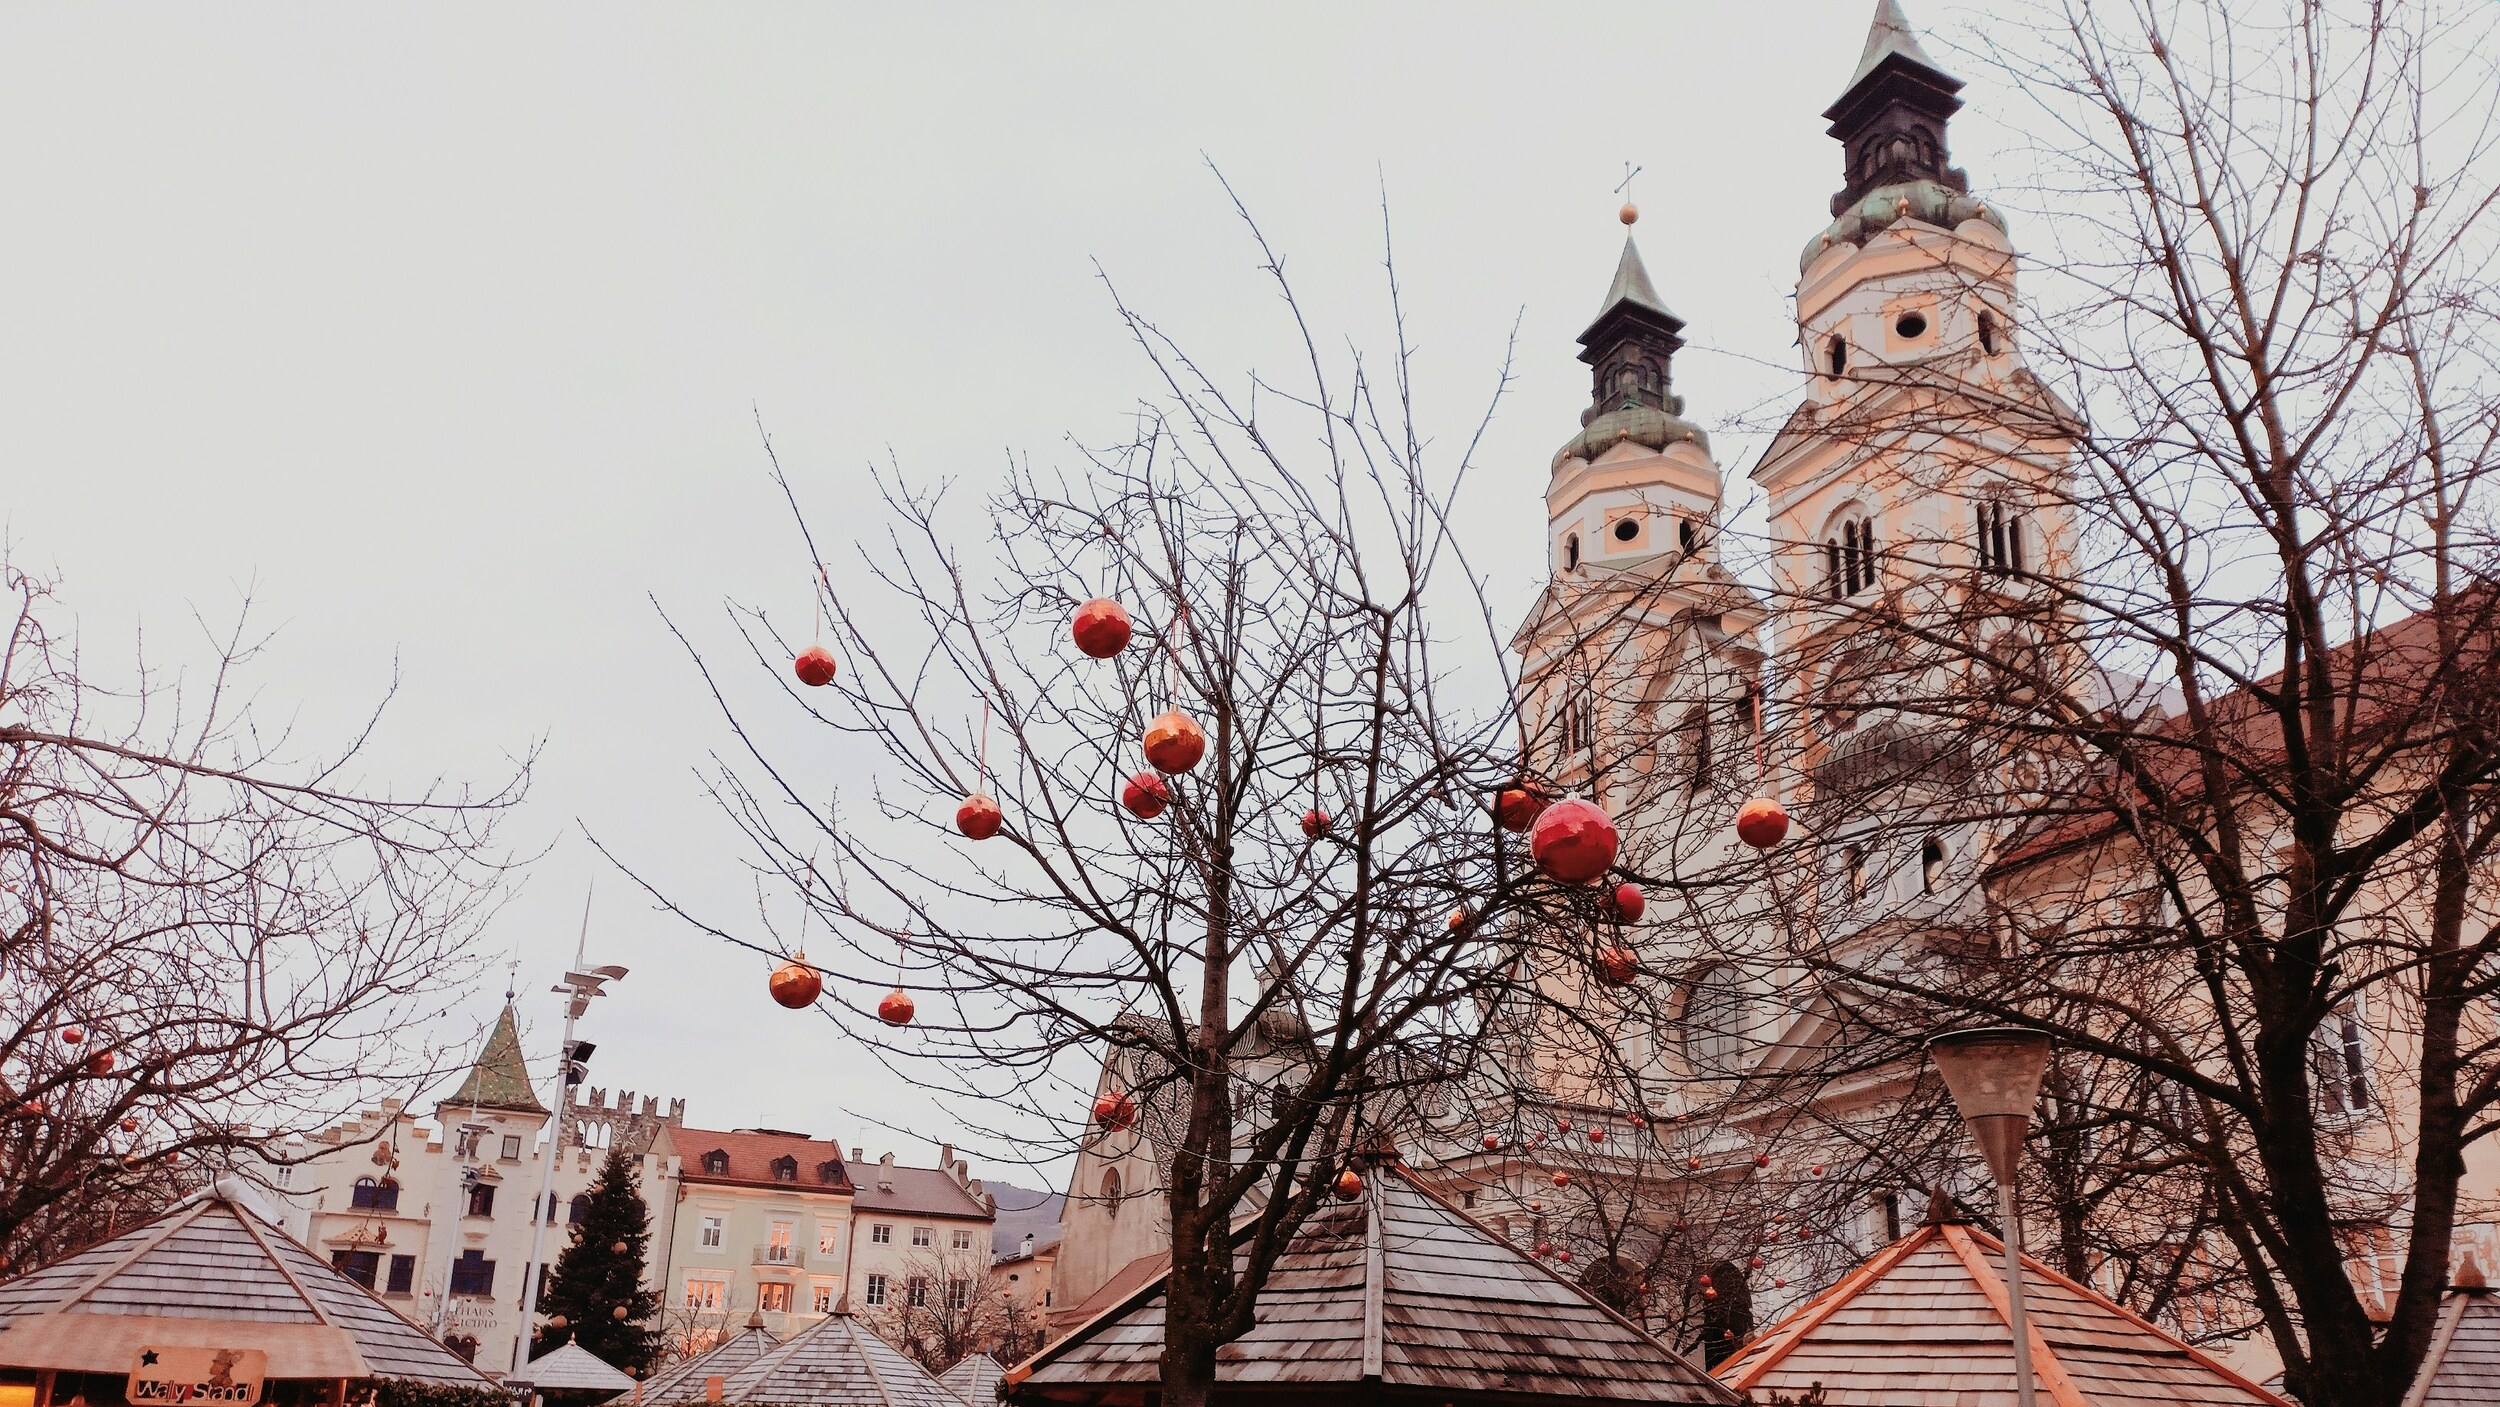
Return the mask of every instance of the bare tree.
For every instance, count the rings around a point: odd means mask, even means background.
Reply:
[[[883,769],[839,822],[805,755],[766,742],[761,715],[731,704],[725,672],[696,651],[742,750],[719,768],[717,794],[765,871],[809,903],[836,1014],[912,1079],[992,1118],[1064,1131],[1157,1121],[1157,1188],[1172,1253],[1162,1400],[1201,1407],[1213,1386],[1216,1348],[1248,1327],[1256,1294],[1299,1222],[1358,1174],[1354,1157],[1405,1135],[1474,1059],[1488,1012],[1519,987],[1541,914],[1563,901],[1487,811],[1520,778],[1500,640],[1443,517],[1470,452],[1438,450],[1415,421],[1405,346],[1377,363],[1324,355],[1263,242],[1259,248],[1307,362],[1290,384],[1257,376],[1228,391],[1149,320],[1118,307],[1157,384],[1124,443],[1085,451],[1066,477],[1019,468],[986,504],[881,480],[889,519],[872,563],[878,589],[819,597],[842,673],[821,690],[786,683],[796,640],[755,611],[738,615],[754,666],[771,671],[827,745],[876,757]],[[1071,613],[1097,596],[1126,602],[1135,642],[1101,660],[1070,648]],[[1179,713],[1203,734],[1204,759],[1140,758],[1139,739]],[[1232,1055],[1252,1032],[1300,1052],[1257,1088],[1236,1071]],[[995,797],[995,838],[956,835],[959,802]],[[785,479],[816,582],[828,582],[817,522]],[[880,1026],[872,1010],[889,984],[918,1002],[909,1028]],[[797,944],[695,917],[717,936],[778,957]],[[1086,1116],[1106,1057],[1139,1081]],[[967,524],[992,530],[976,554]]]
[[[933,1250],[904,1258],[898,1293],[890,1290],[887,1304],[866,1310],[866,1317],[879,1334],[936,1374],[973,1353],[994,1350],[1013,1330],[1008,1307],[987,1286],[990,1258],[986,1250]]]
[[[194,1171],[245,1154],[282,1162],[285,1139],[320,1128],[384,1087],[423,1077],[443,1062],[419,1033],[465,992],[480,927],[499,899],[508,863],[494,831],[523,794],[528,764],[483,792],[439,781],[406,796],[366,790],[354,780],[379,714],[341,748],[316,751],[247,706],[246,674],[260,646],[239,616],[203,674],[104,671],[60,625],[66,614],[47,582],[0,565],[11,614],[0,652],[0,1252],[14,1265],[36,1264],[160,1207]]]

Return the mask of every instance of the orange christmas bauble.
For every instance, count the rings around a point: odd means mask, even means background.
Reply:
[[[1206,750],[1207,742],[1203,729],[1186,715],[1174,710],[1158,716],[1147,725],[1143,738],[1143,749],[1147,760],[1156,770],[1168,774],[1186,773],[1198,765]]]
[[[1098,1097],[1093,1106],[1093,1114],[1096,1121],[1110,1131],[1116,1132],[1126,1130],[1135,1121],[1136,1107],[1131,1097],[1123,1091],[1111,1090]]]
[[[1139,819],[1152,820],[1164,812],[1172,798],[1171,790],[1162,779],[1151,772],[1140,772],[1129,778],[1122,788],[1121,805]]]
[[[1495,819],[1503,829],[1516,833],[1523,833],[1529,830],[1546,806],[1547,799],[1542,791],[1523,780],[1518,786],[1502,790],[1497,796],[1494,807]]]
[[[1133,630],[1130,616],[1118,602],[1107,598],[1096,598],[1085,602],[1077,608],[1071,624],[1071,635],[1080,651],[1091,658],[1107,659],[1121,652],[1131,640]]]
[[[1613,913],[1617,920],[1626,924],[1638,922],[1645,911],[1646,903],[1645,892],[1636,884],[1628,882],[1617,885],[1611,896]]]
[[[1618,946],[1610,946],[1599,949],[1596,960],[1596,972],[1601,982],[1613,988],[1628,985],[1638,974],[1638,959],[1630,949]]]
[[[1620,840],[1614,823],[1595,802],[1569,797],[1546,808],[1538,817],[1531,835],[1530,852],[1546,876],[1562,884],[1585,884],[1600,878],[1615,861]]]
[[[775,968],[768,981],[768,988],[773,1001],[788,1009],[803,1009],[813,1005],[822,992],[822,978],[818,970],[807,964],[802,954]]]
[[[975,840],[984,840],[996,835],[1003,822],[1003,813],[994,799],[984,793],[976,793],[964,799],[956,814],[956,824],[962,835]]]
[[[886,995],[877,1006],[877,1016],[888,1025],[898,1027],[910,1025],[915,1016],[916,1008],[914,1001],[908,994],[898,987]]]
[[[95,1052],[86,1064],[90,1074],[97,1077],[108,1076],[115,1067],[116,1060],[113,1052],[108,1050]]]
[[[1336,1198],[1344,1202],[1351,1202],[1362,1196],[1364,1191],[1364,1181],[1358,1173],[1350,1168],[1342,1172],[1335,1181],[1333,1191]]]
[[[1789,830],[1789,818],[1783,806],[1775,798],[1757,797],[1747,801],[1738,812],[1736,827],[1740,841],[1756,849],[1768,849],[1780,844]]]
[[[837,668],[834,656],[826,647],[819,643],[810,645],[799,653],[794,661],[794,672],[802,683],[810,687],[823,687],[836,678]]]

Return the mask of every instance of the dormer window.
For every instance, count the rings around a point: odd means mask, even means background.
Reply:
[[[1871,521],[1855,517],[1842,520],[1837,534],[1827,539],[1825,546],[1826,592],[1834,600],[1852,597],[1875,582],[1874,542]]]
[[[827,1160],[817,1165],[816,1172],[819,1183],[827,1185],[837,1185],[841,1177],[842,1165],[838,1160]]]
[[[730,1159],[725,1150],[715,1149],[702,1155],[701,1164],[705,1174],[716,1176],[727,1175]]]
[[[1975,506],[1978,562],[1983,570],[1996,575],[2015,575],[2025,571],[2024,529],[2019,511],[2001,501],[1983,501]]]
[[[785,1155],[774,1160],[770,1165],[772,1179],[777,1182],[796,1183],[798,1169],[797,1160],[791,1156]]]

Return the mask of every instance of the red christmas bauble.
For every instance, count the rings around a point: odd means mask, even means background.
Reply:
[[[1120,799],[1122,806],[1139,819],[1151,820],[1163,813],[1173,797],[1163,779],[1150,772],[1140,772],[1130,777],[1123,786]]]
[[[108,1050],[95,1052],[86,1064],[90,1074],[97,1077],[108,1076],[115,1067],[116,1060],[113,1052]]]
[[[1775,1288],[1784,1288],[1787,1282],[1784,1278],[1775,1278],[1773,1282]]]
[[[1469,916],[1467,911],[1463,906],[1451,910],[1447,920],[1447,927],[1454,932],[1460,930],[1466,925]]]
[[[1602,1144],[1607,1136],[1607,1131],[1602,1128],[1592,1128],[1588,1134],[1589,1141],[1593,1144]]]
[[[18,1112],[26,1117],[41,1118],[46,1112],[46,1107],[41,1100],[29,1099],[22,1102],[18,1107]]]
[[[916,1007],[912,997],[898,987],[886,995],[878,1004],[877,1015],[885,1024],[898,1027],[909,1025],[914,1019]]]
[[[1310,839],[1315,839],[1328,832],[1332,820],[1326,812],[1315,808],[1306,812],[1302,817],[1300,823],[1303,834]]]
[[[1529,830],[1547,805],[1547,798],[1541,790],[1523,780],[1518,786],[1502,790],[1497,796],[1494,806],[1495,819],[1503,829],[1516,833],[1523,833]]]
[[[1544,1205],[1541,1199],[1532,1199],[1529,1204],[1529,1208],[1532,1213],[1540,1213],[1544,1210]]]
[[[956,824],[962,835],[975,840],[984,840],[996,835],[1003,822],[1003,813],[994,799],[984,793],[974,793],[962,802],[956,814]]]
[[[1600,878],[1615,861],[1620,840],[1613,821],[1594,802],[1568,797],[1545,808],[1534,824],[1530,844],[1533,858],[1548,877],[1562,884],[1585,884]]]
[[[1785,837],[1789,828],[1789,817],[1781,803],[1771,797],[1757,797],[1747,801],[1740,809],[1735,824],[1740,841],[1756,849],[1767,849],[1777,846]]]
[[[1541,1257],[1548,1256],[1553,1252],[1549,1242],[1538,1242],[1534,1249],[1534,1255]]]
[[[1699,1170],[1702,1166],[1702,1160],[1697,1157],[1690,1157],[1688,1160],[1688,1170]]]
[[[123,1133],[135,1133],[138,1128],[138,1121],[134,1118],[123,1118],[120,1125]]]
[[[1760,1269],[1764,1267],[1765,1263],[1762,1257],[1758,1256],[1750,1257],[1749,1263],[1749,1267],[1755,1269]]]
[[[1483,1147],[1487,1150],[1495,1150],[1499,1148],[1501,1140],[1497,1134],[1485,1134],[1482,1139]]]
[[[1147,760],[1156,770],[1168,774],[1184,773],[1194,768],[1203,757],[1207,744],[1206,736],[1200,725],[1175,709],[1158,716],[1149,722],[1143,734],[1143,749]]]
[[[1627,882],[1617,885],[1611,896],[1612,908],[1616,920],[1628,924],[1638,922],[1645,911],[1646,903],[1645,894],[1637,884]]]
[[[82,1027],[75,1025],[71,1025],[62,1029],[58,1036],[63,1044],[76,1045],[84,1041],[85,1033]]]
[[[1637,956],[1630,949],[1620,946],[1608,946],[1600,949],[1596,957],[1596,972],[1601,982],[1610,987],[1620,987],[1629,984],[1638,974]]]
[[[1107,659],[1121,652],[1132,639],[1132,623],[1129,614],[1118,602],[1107,598],[1096,598],[1079,605],[1071,624],[1071,637],[1081,652],[1094,659]]]
[[[1556,1252],[1556,1259],[1561,1263],[1569,1263],[1571,1259],[1571,1253],[1566,1249]]]
[[[1552,1183],[1557,1189],[1569,1187],[1571,1180],[1570,1173],[1558,1171],[1552,1174]]]
[[[1358,1173],[1350,1168],[1343,1171],[1335,1181],[1333,1187],[1333,1193],[1337,1200],[1344,1202],[1352,1202],[1362,1196],[1364,1191],[1364,1181]]]
[[[1573,1126],[1569,1118],[1558,1118],[1556,1122],[1557,1132],[1565,1134],[1571,1133]]]
[[[1688,1223],[1686,1219],[1679,1217],[1673,1222],[1672,1229],[1679,1232],[1687,1229]]]
[[[1110,1131],[1117,1132],[1125,1130],[1133,1124],[1136,1116],[1136,1107],[1132,1098],[1125,1091],[1111,1090],[1098,1097],[1093,1106],[1093,1114],[1096,1121]]]
[[[614,1307],[611,1312],[612,1319],[621,1321],[627,1318],[629,1312],[627,1306],[621,1304]]]
[[[1770,1156],[1766,1153],[1755,1155],[1754,1163],[1759,1168],[1769,1168],[1771,1161]]]
[[[820,997],[823,985],[821,974],[800,955],[775,968],[768,981],[768,989],[773,1000],[783,1007],[794,1010],[808,1008]]]
[[[1811,1174],[1816,1177],[1822,1177],[1825,1173],[1825,1169],[1823,1165],[1818,1164],[1811,1167]]]
[[[1628,1121],[1633,1129],[1640,1130],[1648,1128],[1648,1121],[1645,1117],[1636,1114],[1629,1116]]]
[[[820,643],[810,645],[799,653],[794,660],[794,673],[803,684],[810,687],[822,687],[832,682],[838,672],[835,658],[827,648]]]

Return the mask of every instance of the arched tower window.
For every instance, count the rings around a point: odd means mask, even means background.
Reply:
[[[1576,570],[1580,560],[1580,541],[1577,533],[1566,535],[1563,545],[1563,570],[1567,572]]]
[[[1116,1219],[1122,1207],[1122,1184],[1118,1169],[1106,1169],[1100,1184],[1100,1196],[1105,1206],[1107,1215]]]
[[[1875,584],[1875,546],[1871,521],[1852,516],[1841,521],[1837,534],[1827,539],[1825,546],[1826,592],[1833,599],[1845,599]]]
[[[1977,556],[1982,569],[1995,575],[2016,575],[2026,570],[2025,531],[2020,512],[2001,500],[1985,500],[1975,506]]]
[[[1945,856],[1945,847],[1939,838],[1930,835],[1922,844],[1921,857],[1921,868],[1923,893],[1934,894],[1942,881]]]
[[[1848,349],[1846,340],[1842,335],[1835,333],[1828,338],[1825,345],[1825,363],[1829,376],[1838,377],[1847,373]]]
[[[1997,321],[1993,312],[1984,308],[1977,314],[1977,335],[1979,344],[1984,355],[1995,356],[1999,349],[2000,335]]]
[[[1688,1062],[1701,1074],[1732,1073],[1749,1036],[1752,1022],[1749,996],[1735,970],[1720,964],[1701,968],[1686,981],[1681,1008],[1682,1046]]]
[[[1680,550],[1689,556],[1698,548],[1699,532],[1694,522],[1689,519],[1679,519],[1677,526],[1677,539]]]

